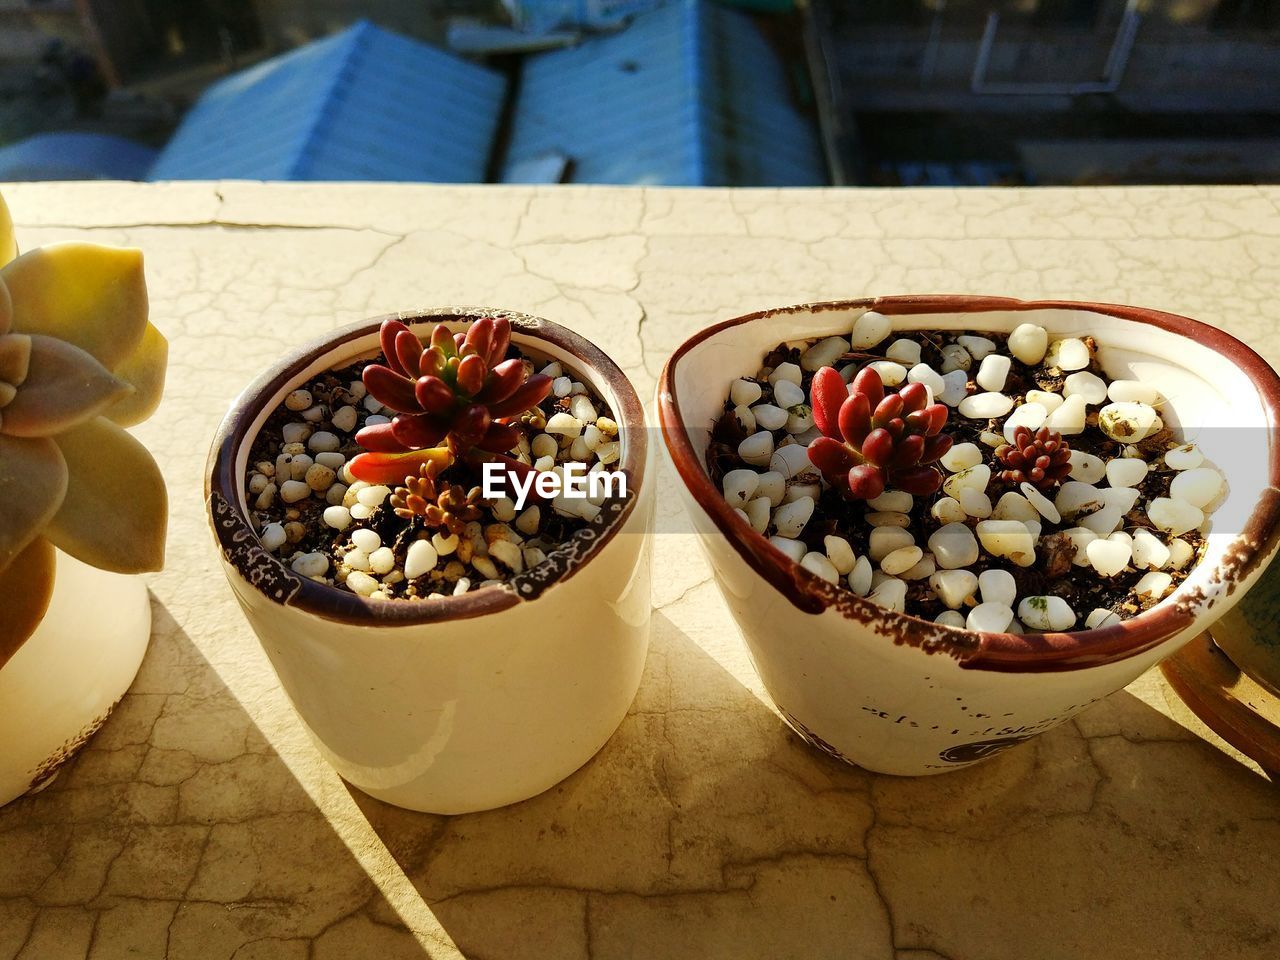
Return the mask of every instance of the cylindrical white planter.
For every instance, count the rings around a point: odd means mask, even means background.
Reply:
[[[497,807],[539,794],[576,770],[600,749],[622,721],[638,687],[648,645],[650,606],[650,549],[653,497],[642,407],[624,374],[598,349],[573,333],[547,321],[505,312],[448,309],[399,317],[423,336],[441,319],[460,331],[481,315],[503,315],[512,319],[514,342],[535,355],[560,361],[609,402],[620,425],[629,495],[607,504],[590,527],[541,565],[504,585],[437,600],[376,601],[299,577],[261,548],[246,521],[244,475],[253,439],[285,394],[315,375],[377,352],[379,320],[349,328],[304,348],[258,380],[235,402],[214,443],[208,483],[210,514],[228,578],[291,700],[320,750],[346,780],[377,798],[408,808],[438,813],[461,813]]]
[[[1192,320],[1141,308],[1089,303],[1027,302],[993,297],[922,296],[805,305],[762,312],[714,325],[682,344],[667,363],[659,388],[659,415],[667,449],[681,479],[687,509],[765,687],[788,723],[818,748],[873,771],[907,775],[940,773],[984,759],[1057,725],[1126,684],[1205,629],[1249,589],[1276,553],[1280,498],[1280,448],[1274,439],[1280,418],[1280,379],[1255,352],[1220,330]],[[1023,321],[1041,324],[1053,337],[1094,336],[1102,366],[1115,378],[1140,378],[1155,384],[1166,399],[1160,413],[1169,426],[1183,430],[1226,475],[1230,490],[1215,515],[1205,558],[1174,593],[1150,610],[1115,626],[1069,633],[985,634],[946,626],[884,609],[802,569],[736,516],[708,475],[705,458],[711,425],[721,413],[730,378],[756,371],[763,356],[779,343],[850,332],[855,317],[872,308],[892,318],[896,330],[968,330],[1007,333]]]
[[[58,550],[55,587],[48,611],[33,635],[0,671],[0,806],[49,783],[61,767],[97,731],[134,680],[148,645],[151,621],[148,591],[142,578],[98,570]]]

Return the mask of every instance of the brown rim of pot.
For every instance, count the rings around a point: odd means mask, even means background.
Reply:
[[[337,329],[291,352],[250,384],[232,404],[215,435],[206,466],[205,498],[211,524],[226,561],[237,569],[243,579],[266,598],[328,620],[359,625],[405,626],[470,618],[504,611],[569,579],[618,533],[635,505],[646,479],[647,440],[643,407],[626,375],[607,354],[578,334],[552,321],[508,310],[466,307],[448,307],[384,315]],[[596,521],[549,555],[534,577],[529,570],[503,585],[437,599],[373,600],[297,575],[277,557],[262,550],[248,522],[236,470],[237,455],[266,402],[323,356],[345,343],[375,335],[384,320],[399,319],[413,327],[418,322],[471,322],[486,316],[509,318],[514,342],[538,352],[539,341],[568,353],[579,368],[596,372],[615,394],[614,412],[618,420],[624,453],[617,467],[627,475],[627,496],[608,503]],[[356,353],[349,360],[368,354]]]
[[[1212,604],[1213,598],[1194,594],[1163,602],[1120,624],[1068,633],[1050,632],[1036,634],[984,633],[946,626],[878,606],[807,571],[776,548],[735,514],[705,471],[702,451],[695,450],[680,416],[674,373],[683,358],[695,347],[726,329],[778,314],[871,308],[888,315],[1063,309],[1093,312],[1153,326],[1193,340],[1226,357],[1247,376],[1259,393],[1268,420],[1269,484],[1210,577],[1213,583],[1222,583],[1228,595],[1276,550],[1280,517],[1280,456],[1276,432],[1280,417],[1280,377],[1260,355],[1227,333],[1197,320],[1150,309],[1102,303],[1051,300],[1025,301],[1004,297],[942,294],[881,297],[805,304],[760,311],[711,325],[680,344],[665,364],[658,387],[658,417],[667,451],[690,494],[747,564],[803,611],[818,614],[832,607],[848,618],[871,626],[897,643],[954,656],[963,667],[999,671],[1052,671],[1090,667],[1143,653],[1193,624],[1203,603]]]

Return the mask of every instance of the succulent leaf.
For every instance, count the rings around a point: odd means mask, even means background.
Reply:
[[[56,550],[45,538],[36,538],[12,562],[0,569],[0,596],[5,598],[4,616],[0,618],[0,669],[4,666],[30,637],[43,619],[52,595],[55,580]]]
[[[28,374],[31,351],[31,338],[24,334],[0,335],[0,381],[16,387],[24,382]]]
[[[148,305],[141,251],[81,243],[67,243],[47,246],[28,252],[4,267],[0,273],[13,299],[13,331],[51,336],[82,348],[110,371],[128,358],[143,340],[147,325]]]
[[[0,278],[0,337],[8,333],[12,324],[12,299],[6,284]]]
[[[18,256],[18,251],[10,212],[4,199],[0,195],[0,268],[7,264]],[[5,326],[0,320],[0,333],[5,332]]]
[[[153,414],[161,401],[165,383],[169,348],[167,340],[154,325],[148,323],[142,341],[130,356],[115,368],[114,375],[134,388],[133,392],[116,401],[104,411],[104,415],[120,426],[127,427],[143,422]]]
[[[118,573],[139,573],[158,570],[163,566],[168,509],[166,488],[160,469],[144,446],[127,432],[104,417],[96,417],[54,438],[65,459],[69,478],[66,496],[44,533],[59,548],[94,567]]]
[[[0,432],[7,435],[28,437],[56,435],[88,420],[133,390],[129,384],[113,375],[89,353],[67,342],[44,335],[31,335],[29,370],[15,396],[0,415]]]
[[[58,446],[48,438],[21,438],[0,436],[0,569],[7,567],[43,530],[62,505],[68,486],[68,469]],[[7,594],[0,592],[0,597],[8,598]]]
[[[358,455],[349,462],[348,468],[353,476],[368,483],[389,484],[401,484],[406,477],[416,475],[422,467],[435,463],[442,469],[453,462],[453,456],[447,447],[435,447],[401,452],[367,452]]]
[[[815,424],[824,435],[830,438],[839,439],[840,431],[838,420],[844,402],[849,396],[848,386],[838,372],[832,367],[823,367],[816,372],[812,380],[810,389],[811,407]]]

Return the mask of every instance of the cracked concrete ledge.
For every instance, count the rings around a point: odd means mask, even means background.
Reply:
[[[25,245],[80,238],[144,248],[156,322],[172,341],[171,382],[160,414],[137,431],[166,467],[173,501],[169,569],[151,579],[156,629],[136,685],[92,744],[49,790],[0,810],[0,960],[436,958],[873,958],[918,960],[1110,957],[1273,958],[1280,949],[1280,793],[1190,716],[1153,671],[1067,725],[977,768],[923,781],[876,777],[842,766],[798,742],[766,705],[742,644],[671,498],[675,478],[664,470],[652,653],[633,711],[596,761],[542,797],[501,811],[452,819],[405,813],[349,791],[312,750],[224,583],[203,518],[200,490],[206,444],[227,403],[287,344],[376,313],[444,303],[494,304],[543,315],[573,327],[614,355],[646,398],[669,350],[704,324],[764,306],[877,293],[946,292],[1096,299],[1149,305],[1215,322],[1280,361],[1280,190],[1254,187],[1045,190],[719,190],[228,184],[59,184],[4,187]]]

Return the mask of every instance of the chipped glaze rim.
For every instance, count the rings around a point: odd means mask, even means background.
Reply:
[[[1031,634],[989,633],[946,626],[883,608],[813,574],[771,544],[734,511],[713,484],[684,424],[675,383],[677,367],[690,351],[726,329],[790,313],[874,309],[889,316],[945,312],[955,313],[1014,312],[1055,309],[1091,312],[1156,327],[1197,342],[1225,357],[1250,380],[1259,395],[1268,423],[1268,485],[1215,568],[1210,571],[1212,582],[1224,583],[1228,595],[1271,557],[1280,542],[1280,445],[1276,444],[1280,415],[1280,377],[1259,354],[1226,332],[1195,319],[1146,308],[1090,301],[1028,300],[982,295],[938,294],[888,296],[808,303],[758,311],[710,325],[681,343],[667,360],[660,376],[657,403],[659,425],[667,451],[690,495],[747,564],[798,609],[816,615],[832,608],[847,619],[861,623],[900,644],[954,657],[962,668],[1006,672],[1050,672],[1089,668],[1135,656],[1192,627],[1213,600],[1200,594],[1174,595],[1130,619],[1111,626],[1078,631]]]
[[[347,325],[313,339],[282,357],[241,392],[231,405],[214,436],[205,469],[206,512],[223,560],[265,599],[334,622],[367,626],[405,626],[461,620],[506,611],[522,601],[533,601],[568,581],[621,530],[640,498],[646,481],[647,435],[644,409],[628,377],[606,353],[576,332],[545,318],[499,308],[449,306],[385,314]],[[548,555],[548,560],[500,585],[437,599],[373,600],[297,575],[284,562],[261,547],[249,523],[237,478],[236,459],[266,401],[322,358],[348,342],[374,336],[384,320],[399,320],[411,326],[429,322],[470,323],[485,317],[504,317],[511,321],[513,340],[537,350],[539,340],[569,354],[581,368],[596,372],[613,393],[624,453],[617,467],[627,475],[627,496],[608,499],[594,521]],[[362,350],[334,363],[347,363],[369,352]]]

